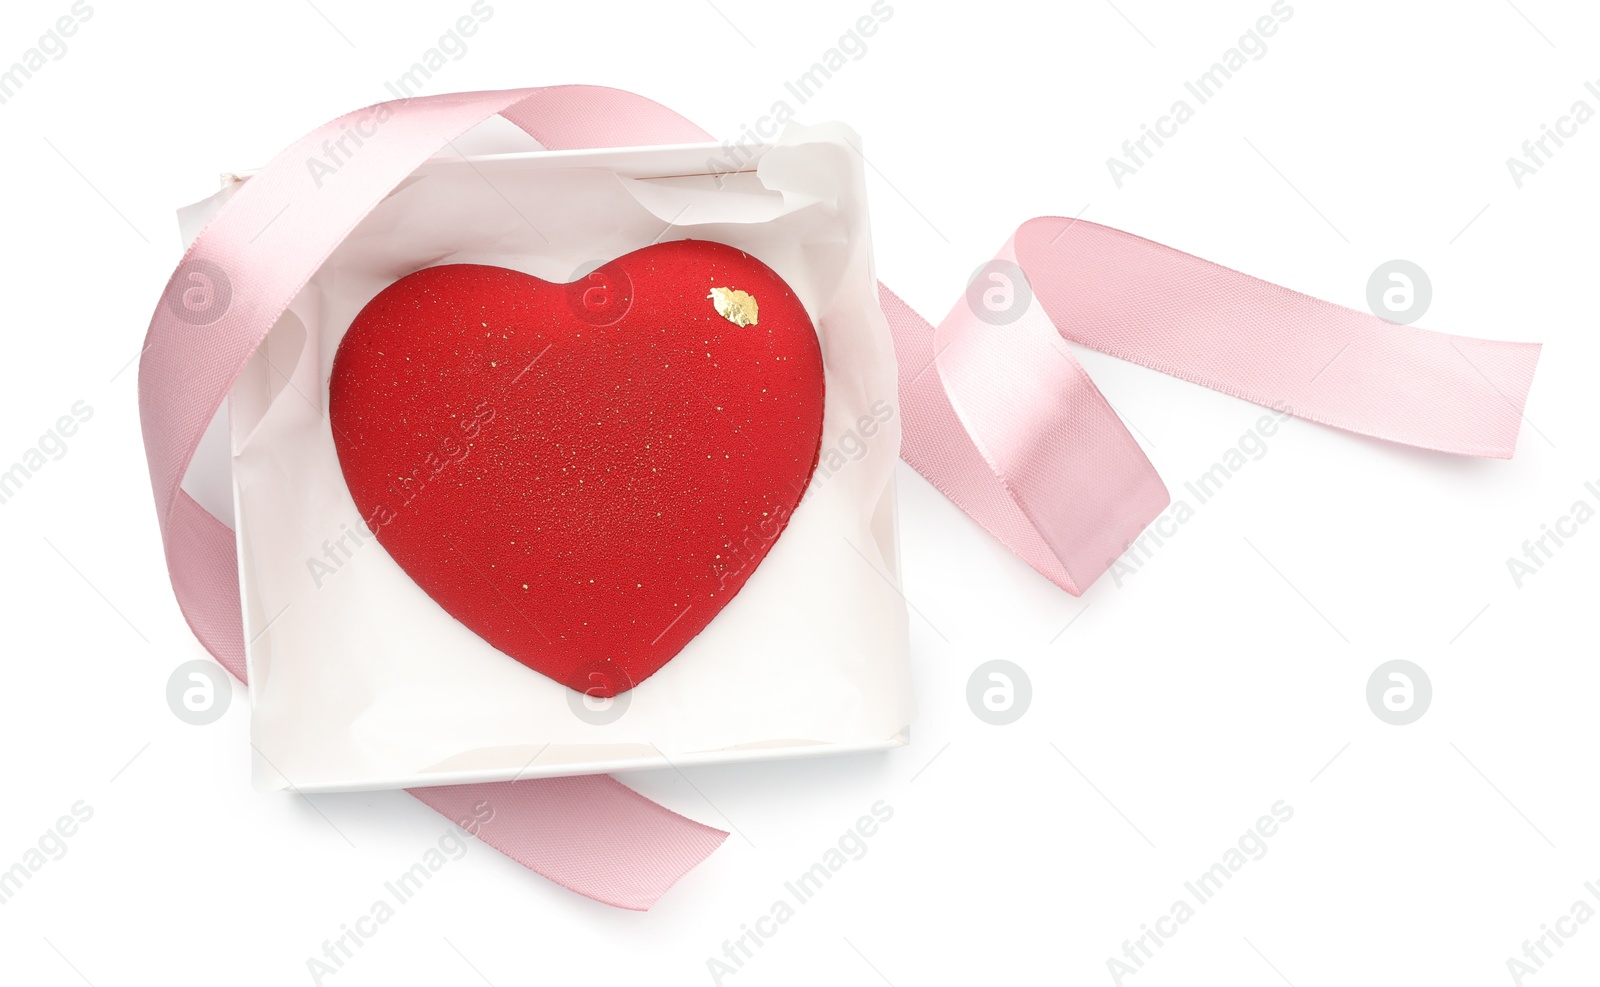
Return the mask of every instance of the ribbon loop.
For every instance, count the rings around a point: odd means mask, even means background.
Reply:
[[[1512,456],[1540,345],[1470,339],[1395,324],[1286,289],[1124,232],[1080,220],[1044,216],[1024,223],[937,328],[931,327],[886,288],[879,287],[900,360],[905,460],[1038,571],[1073,595],[1080,595],[1171,501],[1146,456],[1064,344],[1069,341],[1299,417],[1377,438],[1444,452],[1500,458]]]

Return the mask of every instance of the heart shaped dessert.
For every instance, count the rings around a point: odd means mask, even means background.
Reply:
[[[733,598],[768,552],[800,501],[818,460],[825,382],[817,334],[803,306],[780,276],[751,256],[723,244],[685,239],[632,252],[569,284],[550,283],[506,268],[453,264],[414,272],[380,292],[357,316],[337,348],[330,383],[330,417],[340,466],[364,522],[403,570],[448,613],[506,655],[572,688],[593,696],[613,696],[642,682],[678,653]]]

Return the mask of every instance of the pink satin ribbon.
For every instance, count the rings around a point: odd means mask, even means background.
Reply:
[[[879,285],[898,355],[904,459],[1032,566],[1072,594],[1082,593],[1168,503],[1168,493],[1145,456],[1068,350],[1063,338],[1307,419],[1376,437],[1451,453],[1509,458],[1540,347],[1455,337],[1395,325],[1275,286],[1116,230],[1062,218],[1025,222],[999,255],[1019,268],[1033,303],[1002,319],[963,299],[936,328]],[[498,112],[551,149],[702,142],[711,137],[667,108],[631,93],[595,87],[562,86],[413,98],[362,109],[332,121],[294,143],[243,185],[188,249],[152,319],[140,368],[139,396],[144,437],[169,572],[180,607],[200,642],[241,681],[246,676],[234,534],[179,487],[202,436],[254,350],[325,259],[384,196],[448,142]],[[670,812],[603,775],[413,790],[412,794],[457,822],[474,817],[474,805],[487,800],[496,813],[479,837],[530,868],[581,894],[624,908],[646,909],[728,835]],[[186,317],[182,301],[201,273],[219,270],[232,293],[218,319]],[[313,176],[305,164],[342,140],[349,158],[334,174]]]

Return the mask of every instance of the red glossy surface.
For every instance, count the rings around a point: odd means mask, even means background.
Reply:
[[[777,539],[817,465],[822,423],[823,372],[817,335],[803,307],[777,273],[735,248],[704,241],[678,241],[637,250],[566,286],[494,266],[452,265],[417,271],[385,289],[361,311],[339,346],[330,383],[330,414],[339,461],[360,514],[396,562],[446,611],[510,657],[581,692],[607,697],[637,685],[677,654],[736,594]],[[719,315],[707,293],[717,286],[747,291],[760,305],[757,324],[741,326]]]

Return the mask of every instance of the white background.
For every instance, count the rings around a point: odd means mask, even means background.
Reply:
[[[620,912],[563,891],[478,844],[449,864],[326,984],[709,984],[707,964],[879,799],[894,818],[726,984],[1113,983],[1106,965],[1279,799],[1295,816],[1128,984],[1513,984],[1506,962],[1600,880],[1600,800],[1594,795],[1596,523],[1587,526],[1518,589],[1505,564],[1600,479],[1593,297],[1600,120],[1588,124],[1519,190],[1504,161],[1570,107],[1600,75],[1600,14],[1577,2],[1293,3],[1293,20],[1121,190],[1104,165],[1269,8],[1267,0],[917,6],[902,0],[866,48],[799,111],[804,120],[845,119],[866,137],[880,276],[926,315],[938,317],[1020,220],[1038,214],[1082,215],[1358,309],[1374,267],[1397,256],[1423,265],[1434,285],[1423,327],[1546,344],[1515,460],[1474,461],[1412,451],[1293,421],[1133,577],[1069,598],[1014,558],[903,466],[903,535],[920,715],[909,748],[886,755],[638,774],[629,784],[734,836],[648,913]],[[172,716],[163,693],[175,666],[201,656],[168,590],[142,456],[131,358],[179,250],[172,208],[213,191],[218,171],[249,169],[325,118],[374,101],[471,6],[464,1],[99,5],[67,48],[0,107],[6,165],[0,199],[5,302],[0,468],[18,459],[80,399],[95,415],[0,511],[5,638],[0,728],[7,792],[0,818],[0,869],[15,863],[79,799],[95,816],[0,911],[6,981],[26,984],[306,984],[312,957],[434,844],[446,823],[405,794],[266,796],[250,790],[243,693],[218,724],[192,728]],[[590,81],[645,92],[722,136],[753,122],[870,7],[866,1],[529,4],[499,0],[489,21],[424,92]],[[1254,406],[1091,353],[1082,358],[1175,492],[1210,466],[1260,417]],[[1412,726],[1387,726],[1366,705],[1367,677],[1390,658],[1415,660],[1432,677],[1433,706]],[[967,678],[992,658],[1015,660],[1032,677],[1033,704],[1013,726],[987,726],[966,705]],[[1600,921],[1590,921],[1529,980],[1540,987],[1591,982],[1600,971]],[[70,5],[14,0],[0,12],[0,66],[23,53]]]

